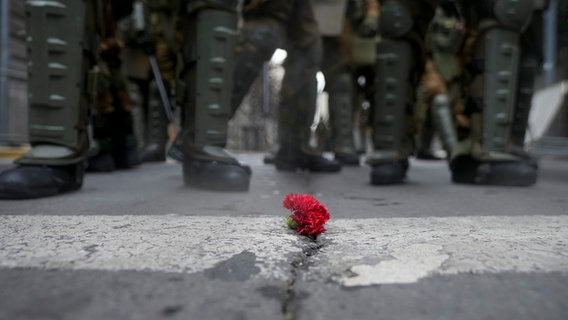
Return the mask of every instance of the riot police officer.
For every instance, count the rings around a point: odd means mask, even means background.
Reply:
[[[535,18],[535,12],[544,8],[535,7],[535,0],[486,0],[474,3],[464,1],[458,2],[457,6],[465,13],[468,27],[474,36],[471,47],[464,46],[464,55],[466,59],[466,69],[471,79],[461,115],[469,120],[469,134],[458,142],[453,149],[450,160],[453,181],[457,183],[521,186],[533,185],[537,179],[537,163],[523,149],[524,138],[530,109],[538,54],[535,48],[540,47],[538,39],[531,37],[531,31],[538,27],[539,20]]]
[[[418,91],[419,102],[416,107],[415,115],[417,119],[419,130],[417,142],[416,158],[426,160],[437,160],[441,158],[434,154],[431,148],[434,135],[438,134],[442,143],[443,148],[449,156],[457,142],[457,132],[469,122],[461,116],[466,87],[465,83],[467,78],[465,73],[462,56],[466,33],[464,15],[456,9],[455,4],[437,6],[435,16],[428,29],[426,37],[427,59],[424,71]]]
[[[174,143],[183,163],[183,178],[185,185],[204,189],[234,191],[245,191],[249,189],[251,168],[241,163],[224,148],[226,143],[228,123],[231,116],[231,97],[233,86],[234,60],[237,31],[237,0],[200,0],[198,1],[182,1],[178,12],[176,37],[178,41],[178,76],[175,90],[178,102],[182,109],[181,128]]]
[[[450,165],[453,182],[460,183],[525,186],[536,183],[537,171],[536,163],[522,150],[521,142],[526,127],[534,74],[535,60],[522,37],[530,25],[534,9],[532,0],[515,1],[511,0],[489,0],[474,2],[448,0],[446,5],[453,5],[465,14],[468,29],[476,32],[470,34],[470,46],[464,45],[463,52],[472,81],[468,85],[463,115],[469,120],[471,129],[467,135],[452,147]],[[373,138],[374,150],[367,156],[367,163],[372,167],[370,184],[377,185],[401,183],[405,178],[408,167],[408,158],[412,151],[411,118],[413,112],[415,88],[424,68],[425,60],[424,34],[435,10],[436,1],[381,0],[380,27],[382,39],[377,49],[375,108],[373,123]]]
[[[320,67],[322,50],[319,30],[310,1],[301,0],[287,1],[275,1],[257,0],[259,1],[244,1],[243,14],[244,22],[237,47],[237,64],[235,74],[235,88],[232,103],[234,110],[238,107],[252,83],[259,73],[263,62],[269,59],[277,48],[283,48],[287,50],[288,55],[284,65],[286,71],[283,79],[278,117],[278,131],[279,149],[275,156],[274,162],[277,169],[285,171],[303,169],[313,172],[338,172],[341,168],[340,162],[323,158],[321,147],[310,144],[310,127],[314,118],[317,91],[316,74]]]
[[[429,22],[433,16],[437,1],[429,0],[412,1],[408,0],[386,0],[380,2],[380,12],[379,27],[381,39],[377,47],[377,58],[375,68],[375,94],[372,124],[373,132],[373,150],[367,154],[366,162],[371,168],[371,184],[377,185],[401,183],[404,179],[409,165],[408,158],[413,150],[411,127],[411,121],[415,98],[415,89],[424,66],[424,36]]]

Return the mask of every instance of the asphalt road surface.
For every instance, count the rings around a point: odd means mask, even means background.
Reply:
[[[539,183],[530,188],[514,188],[453,185],[445,163],[413,160],[406,184],[396,186],[377,187],[369,185],[369,167],[347,167],[337,174],[284,173],[262,163],[262,154],[237,154],[254,169],[251,190],[245,193],[210,192],[183,187],[180,166],[174,162],[144,164],[136,169],[105,174],[88,174],[81,191],[44,199],[0,202],[0,319],[387,319],[568,319],[568,160],[540,159]],[[287,193],[310,193],[327,206],[331,215],[325,231],[316,241],[297,235],[283,223],[288,213],[281,202]],[[0,170],[11,167],[7,161],[2,160]]]

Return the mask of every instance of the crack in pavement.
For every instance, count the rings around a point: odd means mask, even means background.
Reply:
[[[306,270],[311,257],[315,255],[324,247],[324,243],[315,241],[309,243],[307,247],[302,250],[302,252],[298,258],[291,262],[292,269],[290,270],[291,276],[287,284],[282,305],[283,320],[293,320],[296,318],[297,310],[299,309],[298,296],[297,292],[295,290],[295,286],[300,276],[302,269]]]

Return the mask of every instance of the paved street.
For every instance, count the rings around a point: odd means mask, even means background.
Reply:
[[[237,154],[254,169],[249,193],[220,193],[184,188],[181,177],[181,166],[173,162],[143,165],[133,170],[87,175],[83,190],[56,197],[24,201],[0,201],[0,319],[424,319],[568,319],[568,160],[540,159],[540,181],[531,188],[478,187],[452,184],[444,162],[412,161],[407,183],[399,186],[375,187],[369,185],[369,167],[345,168],[338,174],[282,173],[263,163],[261,154]],[[315,241],[297,235],[283,224],[288,213],[281,202],[287,193],[310,193],[326,205],[332,215],[325,232]],[[6,159],[0,161],[0,170],[11,167]]]

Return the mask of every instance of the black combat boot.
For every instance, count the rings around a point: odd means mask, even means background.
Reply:
[[[112,154],[112,143],[110,138],[102,139],[98,138],[100,139],[96,139],[97,149],[97,153],[89,157],[88,156],[86,171],[95,173],[102,172],[113,172],[116,168],[115,163]]]
[[[132,111],[117,110],[110,115],[112,120],[111,137],[111,152],[115,165],[117,169],[130,169],[141,164],[142,162],[137,147],[136,137],[134,134]],[[120,91],[123,95],[126,92]]]
[[[403,182],[406,176],[406,173],[409,167],[408,160],[395,160],[390,162],[386,162],[372,165],[372,168],[370,176],[371,184],[374,185],[386,185],[399,184]]]
[[[177,146],[174,150],[176,158],[181,160],[183,167],[183,178],[186,186],[209,190],[224,191],[248,191],[252,172],[250,167],[240,162],[231,154],[222,147],[209,145],[201,147],[196,147],[189,143],[179,135],[172,147]]]
[[[311,172],[320,173],[329,172],[327,173],[339,172],[341,169],[341,164],[337,161],[328,159],[322,156],[309,155],[298,150],[291,151],[281,148],[277,153],[274,160],[275,165],[277,170],[282,171],[294,171],[298,169],[303,170],[307,170]]]
[[[275,154],[273,153],[267,153],[263,158],[263,163],[266,164],[274,164],[275,162]]]
[[[535,184],[537,180],[537,171],[538,167],[536,161],[530,159],[526,159],[515,161],[505,161],[483,162],[467,155],[455,157],[450,163],[450,167],[452,172],[452,181],[456,183],[463,184],[493,185],[498,186],[530,186]]]
[[[95,139],[98,145],[98,151],[96,155],[92,156],[88,159],[87,172],[110,172],[116,169],[129,169],[141,164],[141,158],[138,152],[136,140],[134,133],[132,115],[130,111],[125,111],[119,110],[108,114],[100,115],[95,118]]]
[[[134,134],[130,133],[131,134],[115,136],[112,142],[112,157],[115,165],[117,169],[130,169],[141,164],[141,158],[136,147],[136,142]]]
[[[196,160],[190,158],[183,163],[183,176],[185,185],[202,189],[221,191],[248,191],[250,186],[251,170],[248,166],[238,163],[231,164],[214,161]]]
[[[0,173],[0,199],[28,199],[52,196],[66,192],[80,189],[82,186],[85,166],[82,162],[77,164],[60,166],[26,165],[20,165],[16,167]]]
[[[113,172],[116,168],[113,157],[110,153],[99,153],[87,159],[87,166],[86,171],[94,173],[105,172]]]
[[[113,137],[111,141],[98,141],[100,148],[99,152],[95,155],[88,158],[86,171],[95,173],[98,172],[111,172],[117,169],[130,169],[142,163],[135,142],[133,135],[128,135],[126,136],[119,136]]]
[[[149,143],[151,144],[146,145],[141,155],[141,161],[144,162],[163,162],[166,160],[166,156],[165,147],[163,149],[161,145],[160,145],[153,143]]]

